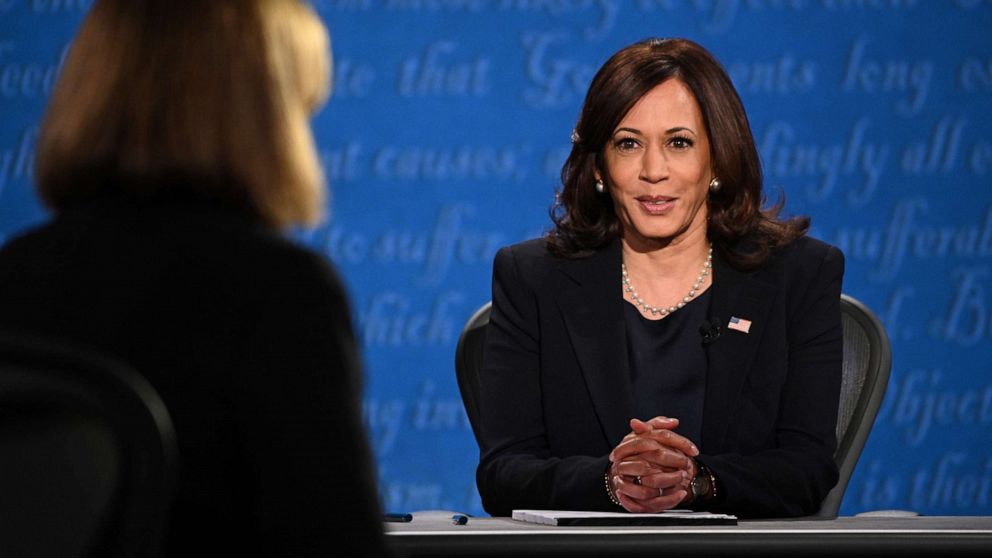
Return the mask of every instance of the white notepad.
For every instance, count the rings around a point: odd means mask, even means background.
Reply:
[[[532,523],[556,526],[690,526],[713,525],[737,525],[737,517],[732,515],[682,510],[668,510],[653,514],[647,514],[583,511],[549,510],[513,510],[511,519]]]

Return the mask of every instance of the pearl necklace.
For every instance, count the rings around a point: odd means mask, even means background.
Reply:
[[[664,307],[660,308],[650,305],[640,298],[636,290],[630,283],[627,270],[625,263],[621,262],[622,276],[622,283],[625,292],[630,294],[631,301],[644,312],[649,312],[653,315],[661,314],[664,317],[682,308],[696,296],[706,277],[709,273],[712,266],[712,246],[710,246],[706,260],[695,282],[686,296],[674,306]]]

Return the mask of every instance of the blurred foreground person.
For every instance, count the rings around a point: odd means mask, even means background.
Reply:
[[[330,58],[327,32],[311,7],[296,0],[212,0],[204,3],[167,0],[97,0],[78,33],[48,108],[40,134],[36,165],[38,193],[54,214],[52,222],[9,241],[0,251],[0,327],[88,345],[120,356],[149,379],[164,400],[175,424],[180,450],[180,481],[164,555],[379,556],[384,548],[370,453],[359,418],[360,370],[346,297],[338,277],[324,258],[288,242],[280,232],[290,226],[316,224],[324,207],[323,179],[308,121],[329,90]]]

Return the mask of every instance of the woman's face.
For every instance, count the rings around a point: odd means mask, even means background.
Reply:
[[[623,232],[625,242],[634,247],[648,249],[666,246],[700,234],[705,239],[707,212],[706,202],[709,182],[712,177],[709,142],[698,103],[686,85],[678,79],[669,79],[651,90],[636,102],[615,129],[605,148],[605,160],[609,189]]]

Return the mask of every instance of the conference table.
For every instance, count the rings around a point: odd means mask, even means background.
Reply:
[[[494,557],[567,556],[571,557],[650,556],[661,558],[684,556],[910,556],[943,556],[950,558],[965,556],[992,556],[992,516],[842,517],[831,520],[741,520],[738,524],[688,527],[553,527],[515,521],[508,518],[470,517],[465,525],[454,525],[451,511],[414,512],[412,521],[404,523],[386,523],[387,538],[399,557]]]

